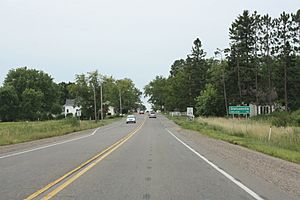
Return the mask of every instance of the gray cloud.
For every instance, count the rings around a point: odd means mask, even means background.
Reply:
[[[209,56],[213,55],[214,50],[218,47],[222,48],[228,46],[228,29],[232,21],[245,9],[256,10],[260,13],[268,13],[272,16],[278,16],[282,11],[295,12],[300,6],[299,1],[293,0],[280,1],[264,0],[250,0],[240,1],[236,0],[218,1],[187,0],[183,1],[169,0],[162,1],[156,0],[109,0],[104,1],[94,0],[66,0],[62,1],[56,0],[0,0],[0,22],[1,26],[0,49],[0,83],[2,82],[9,69],[21,66],[28,66],[46,71],[54,77],[56,82],[65,81],[73,81],[75,74],[82,73],[97,69],[103,74],[112,75],[117,78],[130,77],[140,89],[158,74],[167,75],[171,64],[176,59],[185,57],[190,51],[193,40],[198,36],[202,41],[203,45]]]

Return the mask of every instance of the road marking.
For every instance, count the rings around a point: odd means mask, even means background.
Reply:
[[[2,159],[19,155],[32,152],[35,151],[44,149],[59,145],[71,142],[82,139],[89,137],[94,136],[97,131],[101,128],[103,128],[104,127],[99,127],[96,129],[90,134],[67,140],[60,142],[55,143],[48,145],[43,146],[31,149],[18,152],[2,156],[0,156],[0,159]],[[106,129],[103,130],[106,131],[110,129],[115,127],[110,127]]]
[[[226,172],[210,161],[205,157],[192,148],[173,134],[170,130],[166,129],[167,132],[169,133],[177,140],[190,150],[207,163],[216,170],[227,178],[238,186],[245,191],[255,199],[258,200],[265,200],[253,191],[247,187],[239,181],[237,180],[232,176]]]
[[[37,197],[50,189],[54,186],[62,182],[62,181],[66,180],[65,182],[60,185],[55,189],[42,198],[43,199],[50,199],[77,179],[92,168],[115,150],[118,148],[128,140],[141,129],[144,124],[146,120],[144,117],[144,121],[133,131],[129,133],[129,134],[122,138],[106,149],[92,158],[82,164],[78,167],[69,172],[56,180],[50,183],[46,186],[32,194],[28,197],[24,199],[27,200],[31,200]]]

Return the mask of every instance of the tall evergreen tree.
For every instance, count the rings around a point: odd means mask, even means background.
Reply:
[[[274,48],[274,25],[272,20],[270,16],[269,15],[265,15],[261,17],[261,18],[259,26],[259,42],[260,46],[261,62],[263,70],[263,77],[261,83],[261,87],[262,85],[263,89],[267,95],[268,103],[271,107],[271,109],[276,96],[275,93],[276,93],[273,87],[273,77],[273,59],[272,57],[273,53],[272,49]],[[267,86],[267,88],[265,87],[263,86]]]
[[[207,65],[205,59],[206,54],[202,48],[202,44],[199,38],[198,38],[193,42],[192,53],[187,57],[186,62],[186,72],[188,76],[189,103],[190,104],[186,106],[190,106],[194,107],[195,105],[195,99],[200,93],[204,88],[207,81]]]
[[[253,64],[253,59],[254,55],[253,54],[255,46],[255,28],[254,30],[255,21],[254,16],[250,15],[249,11],[245,10],[242,15],[239,15],[237,19],[233,22],[229,31],[230,38],[231,42],[231,63],[236,66],[237,82],[240,102],[245,101],[249,102],[254,100],[253,96],[255,89],[255,85],[253,82],[255,75],[255,68]]]
[[[278,19],[275,19],[276,32],[276,36],[275,40],[276,42],[276,52],[280,60],[280,64],[282,67],[283,75],[283,79],[284,101],[285,109],[287,112],[288,108],[288,75],[289,75],[288,71],[289,71],[292,64],[292,58],[293,48],[292,46],[293,42],[291,20],[290,14],[283,12]]]
[[[178,72],[182,70],[186,67],[186,63],[184,59],[179,59],[181,60],[177,60],[172,64],[170,72],[170,76],[172,77],[176,76]]]

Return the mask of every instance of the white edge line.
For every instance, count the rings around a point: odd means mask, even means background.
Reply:
[[[95,133],[102,127],[98,127],[98,128],[94,130],[91,134],[83,136],[68,140],[62,141],[64,142],[59,142],[48,145],[35,148],[19,152],[6,155],[2,156],[0,156],[0,159],[6,158],[19,155],[35,151],[39,150],[44,149],[55,146],[67,143],[78,140],[89,137],[95,135]]]
[[[226,172],[210,161],[205,157],[196,151],[188,145],[181,140],[170,131],[171,130],[166,129],[172,136],[186,147],[194,153],[199,157],[202,159],[212,167],[223,175],[238,186],[245,191],[250,195],[257,200],[265,200],[253,191],[247,187],[239,181]]]
[[[101,128],[103,128],[103,126],[101,127],[99,127],[92,132],[91,134],[83,136],[68,140],[61,142],[55,143],[48,145],[35,148],[19,152],[6,155],[2,156],[0,156],[0,159],[2,159],[15,156],[31,152],[47,148],[63,144],[74,141],[89,137],[95,135],[96,132]],[[109,127],[103,130],[106,131],[111,129],[116,127]],[[122,124],[122,123],[123,122],[119,123]]]

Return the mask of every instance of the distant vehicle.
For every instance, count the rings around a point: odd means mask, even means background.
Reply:
[[[140,109],[139,114],[144,114],[144,112],[145,111],[141,110]]]
[[[148,118],[156,118],[156,113],[153,111],[151,111],[148,116],[150,117]]]
[[[128,124],[129,123],[136,123],[136,117],[133,115],[128,115],[126,119],[126,123]]]

